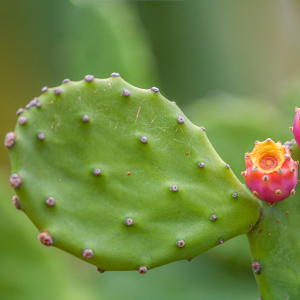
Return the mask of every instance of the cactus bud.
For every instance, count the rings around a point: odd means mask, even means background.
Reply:
[[[297,108],[297,107],[295,108],[296,114],[294,120],[293,126],[292,129],[295,139],[296,142],[299,148],[300,144],[300,109]]]
[[[283,200],[290,196],[294,190],[297,182],[298,171],[297,168],[297,163],[292,160],[290,153],[289,148],[284,146],[280,143],[276,143],[270,139],[265,140],[267,141],[256,143],[254,148],[250,155],[250,159],[245,159],[247,176],[244,176],[245,181],[250,190],[252,191],[253,195],[261,200],[272,204]]]

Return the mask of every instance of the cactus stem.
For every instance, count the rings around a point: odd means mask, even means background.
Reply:
[[[82,121],[84,122],[88,122],[89,120],[89,116],[88,115],[84,115],[83,117],[82,115]]]
[[[261,266],[259,262],[257,261],[256,261],[252,263],[252,268],[254,273],[259,274],[261,270]]]
[[[56,202],[54,198],[52,197],[48,197],[45,202],[47,205],[51,207],[56,205]]]
[[[142,266],[138,268],[138,272],[141,274],[146,274],[148,270],[146,266]]]
[[[20,126],[21,125],[23,125],[27,122],[27,118],[25,116],[21,116],[18,121],[19,121]]]
[[[182,123],[180,124],[184,123],[184,118],[181,116],[177,118],[178,123]]]
[[[123,90],[122,95],[125,97],[129,97],[131,95],[130,91],[126,90]]]
[[[218,243],[219,244],[223,244],[224,243],[223,239],[220,239]]]
[[[129,218],[130,219],[126,219],[125,221],[125,225],[130,226],[131,226],[135,223],[134,222],[133,220]]]
[[[111,77],[120,77],[120,74],[118,73],[113,72],[112,74],[111,72]]]
[[[148,141],[147,137],[143,136],[140,138],[140,141],[143,143],[147,143]]]
[[[101,269],[98,267],[97,266],[97,271],[102,274],[102,273],[106,272],[105,271]]]
[[[15,207],[20,210],[21,208],[19,203],[19,199],[17,195],[15,195],[12,197],[12,201]]]
[[[9,181],[10,179],[10,183],[12,187],[16,189],[21,187],[22,183],[22,179],[21,176],[15,173],[11,175]]]
[[[264,175],[262,178],[263,181],[266,182],[270,179],[269,178],[267,175]]]
[[[84,79],[86,80],[84,81],[90,82],[94,80],[94,76],[92,75],[86,75]]]
[[[11,132],[7,133],[5,137],[4,144],[7,148],[11,148],[14,145],[17,138],[17,136],[15,132]]]
[[[94,169],[93,172],[94,175],[97,176],[101,175],[101,170],[97,168],[98,169]]]
[[[200,168],[202,168],[206,165],[205,164],[204,162],[199,162],[199,164],[198,164]]]
[[[41,243],[46,246],[52,246],[53,244],[53,239],[50,233],[46,231],[43,231],[38,234],[38,238]]]
[[[279,188],[278,190],[275,191],[275,194],[278,196],[280,196],[282,192]]]
[[[170,190],[174,192],[178,191],[178,187],[175,185],[173,186],[172,187],[171,185]]]
[[[39,133],[38,136],[39,141],[40,140],[44,140],[45,138],[45,134],[43,133]]]
[[[235,192],[233,195],[234,198],[237,198],[238,196],[237,192],[236,194]]]
[[[242,171],[241,174],[244,178],[247,174],[247,171]]]
[[[94,255],[93,251],[90,249],[84,249],[82,253],[82,256],[86,258],[92,258]]]
[[[217,215],[215,214],[214,213],[211,217],[211,221],[212,219],[213,221],[217,219]]]
[[[22,108],[20,108],[17,112],[16,114],[19,115],[24,112],[24,109]]]
[[[183,240],[179,240],[177,243],[177,246],[181,248],[185,246],[185,242]]]

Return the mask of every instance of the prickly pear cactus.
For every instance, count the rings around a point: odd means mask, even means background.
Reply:
[[[110,270],[138,270],[142,274],[155,267],[182,259],[191,259],[197,255],[240,234],[248,232],[257,221],[259,214],[259,203],[237,179],[228,165],[220,159],[207,138],[205,128],[193,125],[176,105],[162,96],[157,88],[143,90],[127,84],[116,72],[110,78],[102,80],[89,75],[79,82],[64,80],[62,86],[55,88],[43,88],[41,96],[31,101],[26,108],[18,111],[18,121],[15,131],[6,135],[5,144],[9,149],[12,168],[10,182],[17,194],[13,200],[16,206],[25,212],[40,231],[38,238],[46,246],[56,246],[98,267],[99,272]]]
[[[300,221],[299,217],[300,211],[299,189],[298,193],[284,201],[277,203],[272,207],[265,202],[261,202],[262,212],[261,219],[253,229],[248,234],[252,257],[252,265],[261,295],[262,300],[300,299],[300,280],[299,276],[300,270],[299,252],[300,246]],[[290,142],[286,145],[292,149],[292,156],[294,160],[300,159],[300,152],[297,145]]]

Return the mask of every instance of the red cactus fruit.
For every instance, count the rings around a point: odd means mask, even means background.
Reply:
[[[245,155],[246,170],[241,173],[244,178],[247,185],[254,195],[261,200],[270,203],[271,207],[275,203],[283,200],[295,193],[295,187],[297,183],[298,171],[298,166],[299,162],[292,159],[289,148],[279,142],[276,143],[269,138],[262,142],[256,141],[255,146],[252,152]]]
[[[292,130],[295,138],[295,140],[299,148],[300,148],[300,109],[296,107],[295,109],[296,113],[293,125],[293,127],[290,127],[290,130]]]

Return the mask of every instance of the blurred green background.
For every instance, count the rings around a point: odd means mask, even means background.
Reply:
[[[58,86],[63,79],[81,80],[88,73],[104,79],[114,72],[119,72],[126,81],[141,88],[159,87],[163,95],[176,102],[194,123],[205,127],[208,136],[219,155],[226,161],[241,180],[240,172],[244,169],[243,154],[253,149],[254,140],[263,140],[268,137],[285,142],[293,137],[287,128],[293,124],[294,106],[299,105],[300,91],[299,77],[300,61],[300,1],[263,0],[259,1],[238,0],[152,1],[22,0],[0,0],[0,80],[1,92],[0,96],[1,138],[15,126],[17,109],[24,106],[34,97],[39,95],[43,86]],[[244,300],[257,299],[259,295],[255,281],[252,275],[250,254],[245,236],[238,237],[201,255],[191,262],[183,261],[152,270],[143,276],[135,272],[107,272],[101,275],[91,266],[53,247],[49,248],[43,247],[36,239],[37,231],[24,214],[13,207],[10,199],[14,192],[7,183],[10,171],[7,151],[3,145],[0,149],[0,300],[71,299],[132,299],[176,299]]]

